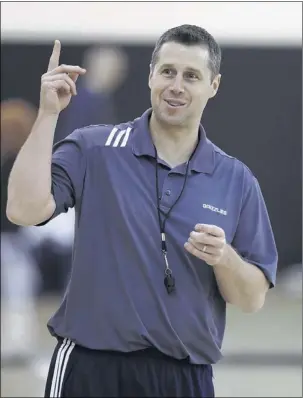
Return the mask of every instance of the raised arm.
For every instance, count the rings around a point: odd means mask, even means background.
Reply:
[[[64,65],[59,65],[61,46],[60,42],[56,39],[49,63],[47,72],[42,77],[41,82],[40,103],[38,116],[28,138],[18,154],[9,177],[8,190],[7,215],[10,221],[16,224],[26,226],[31,225],[35,225],[49,218],[54,213],[56,205],[51,191],[52,181],[51,165],[52,161],[52,152],[54,136],[56,126],[60,112],[67,107],[70,102],[72,95],[76,95],[76,81],[79,75],[83,75],[86,71],[82,68],[78,66]]]

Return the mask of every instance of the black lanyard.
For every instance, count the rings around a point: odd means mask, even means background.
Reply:
[[[186,169],[185,176],[182,188],[180,193],[178,197],[174,203],[170,208],[166,214],[160,208],[160,196],[159,189],[158,166],[158,157],[156,148],[155,147],[156,167],[156,182],[157,204],[157,208],[159,224],[161,236],[161,248],[162,252],[165,262],[164,283],[168,293],[174,292],[175,288],[175,279],[172,273],[172,271],[169,265],[167,257],[167,250],[165,228],[166,222],[172,210],[180,199],[183,193],[185,188],[188,175],[189,165],[191,157],[188,161],[186,165]],[[161,212],[163,215],[163,222],[161,219]]]

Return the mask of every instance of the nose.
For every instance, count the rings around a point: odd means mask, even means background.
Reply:
[[[174,95],[178,95],[184,92],[183,81],[182,76],[177,75],[173,80],[171,83],[170,90]]]

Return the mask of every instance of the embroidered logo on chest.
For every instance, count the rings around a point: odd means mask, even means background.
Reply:
[[[221,209],[218,208],[208,204],[203,204],[203,208],[206,209],[208,209],[219,214],[226,216],[227,214],[227,210]]]

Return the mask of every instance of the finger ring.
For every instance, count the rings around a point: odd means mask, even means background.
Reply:
[[[202,250],[202,252],[206,252],[206,250],[207,246],[205,244]]]

